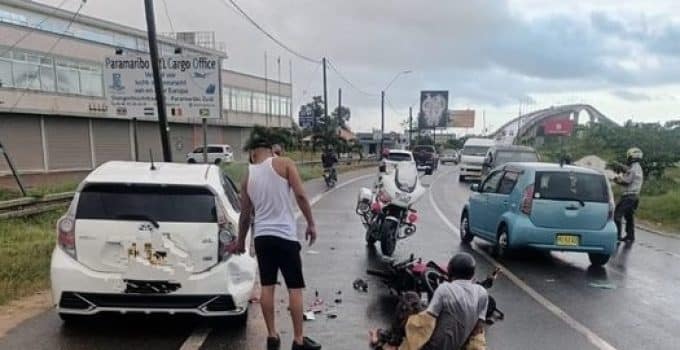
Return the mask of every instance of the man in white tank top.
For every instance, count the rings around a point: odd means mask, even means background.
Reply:
[[[261,294],[260,303],[268,332],[267,349],[280,349],[280,338],[275,326],[274,294],[280,269],[289,293],[289,304],[294,332],[292,350],[322,349],[319,344],[307,337],[303,336],[303,290],[305,286],[300,253],[301,244],[297,234],[297,227],[292,202],[294,198],[307,222],[305,238],[312,246],[317,235],[309,201],[304,191],[302,181],[294,162],[286,157],[273,157],[271,132],[267,128],[256,127],[246,148],[250,151],[251,163],[246,177],[242,184],[241,197],[241,210],[239,222],[239,235],[231,251],[239,254],[245,252],[245,240],[248,230],[252,227],[261,281]]]

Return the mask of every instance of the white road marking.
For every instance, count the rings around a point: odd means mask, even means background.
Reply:
[[[184,342],[180,348],[180,350],[199,350],[207,339],[212,329],[205,327],[199,327],[194,330]],[[368,174],[353,178],[342,183],[338,184],[334,187],[326,191],[316,195],[310,199],[310,205],[313,206],[326,196],[334,192],[355,182],[371,177],[375,177],[375,174]],[[295,215],[296,220],[302,216],[302,212],[297,211]]]
[[[212,329],[205,327],[201,327],[194,330],[191,334],[185,341],[180,348],[180,350],[195,350],[200,349],[210,333]]]
[[[615,350],[617,349],[584,325],[579,322],[528,285],[506,267],[499,263],[484,251],[475,246],[471,247],[492,265],[501,269],[505,276],[518,287],[526,293],[533,299],[564,322],[570,327],[587,338],[590,343],[600,350]],[[451,223],[435,202],[431,188],[428,194],[430,203],[439,217],[454,233],[458,237],[460,234],[459,228]],[[432,182],[433,187],[441,175]]]

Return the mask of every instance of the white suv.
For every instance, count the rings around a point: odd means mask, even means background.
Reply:
[[[214,164],[229,163],[233,162],[233,153],[232,149],[230,145],[222,144],[207,145],[207,157],[208,163]],[[198,147],[191,152],[187,154],[186,158],[188,163],[204,163],[204,158],[203,147]]]
[[[57,223],[58,241],[51,260],[51,287],[56,309],[62,319],[69,320],[104,312],[135,313],[186,313],[204,316],[230,316],[245,324],[250,299],[256,276],[256,263],[250,254],[230,255],[225,248],[236,238],[238,223],[239,195],[233,182],[215,165],[192,166],[187,164],[126,162],[115,161],[103,164],[92,172],[79,186],[67,212]]]

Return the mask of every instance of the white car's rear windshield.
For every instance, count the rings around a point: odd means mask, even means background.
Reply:
[[[609,202],[609,193],[607,183],[604,176],[595,174],[590,174],[570,172],[537,172],[535,180],[535,191],[534,196],[536,199],[563,200],[565,201],[574,200],[586,202]]]
[[[473,156],[485,156],[486,153],[490,147],[491,146],[465,146],[462,151],[462,155]]]
[[[90,184],[81,191],[75,219],[115,220],[146,220],[160,222],[183,222],[210,223],[217,222],[215,197],[207,188],[187,186],[172,186],[129,184]]]
[[[389,153],[387,159],[391,161],[411,161],[413,160],[410,154],[402,153]]]

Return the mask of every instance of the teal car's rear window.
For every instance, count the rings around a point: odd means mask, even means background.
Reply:
[[[534,197],[537,199],[562,200],[577,200],[587,202],[609,202],[609,196],[608,185],[603,175],[572,172],[536,172]]]

